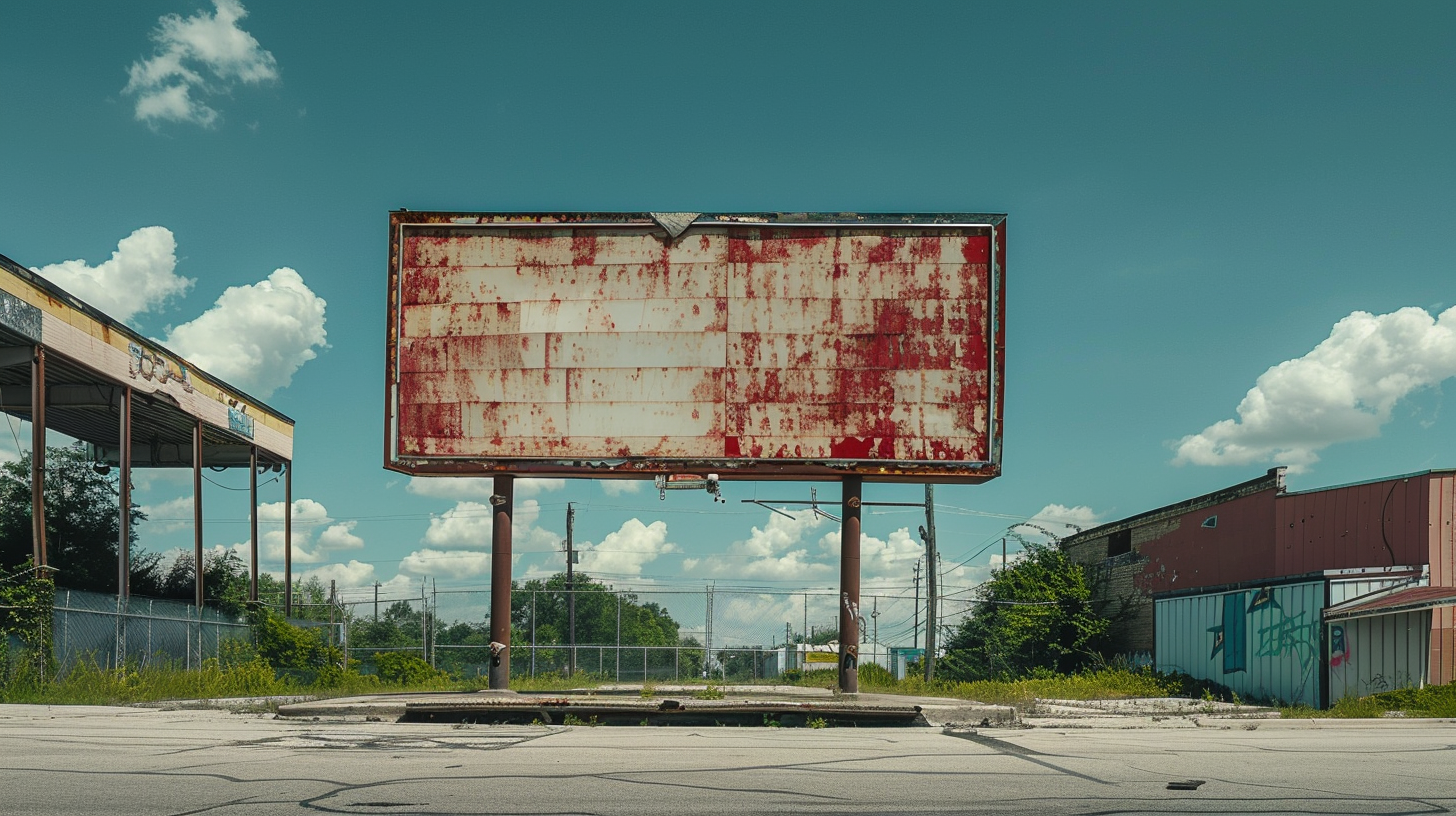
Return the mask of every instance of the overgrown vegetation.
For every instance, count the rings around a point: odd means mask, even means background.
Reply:
[[[1303,706],[1281,707],[1281,715],[1286,718],[1379,718],[1393,716],[1432,718],[1456,718],[1456,685],[1440,685],[1421,688],[1408,688],[1378,693],[1364,697],[1345,697],[1335,702],[1330,709],[1324,710]]]
[[[1027,543],[1024,556],[1011,565],[998,570],[979,588],[975,605],[946,644],[946,655],[937,662],[937,673],[947,680],[964,682],[1031,677],[1040,671],[1072,676],[1103,661],[1110,621],[1097,613],[1091,602],[1091,589],[1082,566],[1073,562],[1055,545]]]

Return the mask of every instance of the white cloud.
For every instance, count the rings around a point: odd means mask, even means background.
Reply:
[[[912,576],[915,564],[920,560],[924,552],[923,543],[910,535],[908,528],[901,528],[892,532],[887,541],[862,533],[860,542],[861,576],[866,579],[877,579],[894,577],[904,579]],[[834,530],[826,533],[820,541],[821,549],[834,557],[837,562],[841,546],[841,531]]]
[[[805,538],[824,522],[824,518],[809,510],[785,511],[788,516],[770,512],[768,522],[762,527],[753,527],[747,539],[732,543],[724,555],[712,555],[705,559],[684,559],[684,571],[701,571],[710,575],[771,580],[818,579],[834,573],[837,567],[813,560]]]
[[[493,532],[492,508],[488,505],[470,501],[458,501],[454,507],[439,515],[432,515],[427,529],[421,541],[427,548],[446,550],[466,549],[487,551],[491,549]],[[528,499],[517,503],[512,516],[512,553],[556,550],[560,541],[560,535],[536,526],[541,514],[539,503],[534,499]]]
[[[355,588],[373,584],[376,579],[374,565],[350,559],[346,564],[342,563],[327,564],[304,572],[295,579],[298,584],[316,576],[326,588],[330,581],[336,581],[339,588]]]
[[[92,267],[79,258],[33,269],[39,274],[120,322],[129,323],[136,314],[153,310],[175,297],[185,294],[195,281],[176,274],[176,242],[172,231],[160,226],[138,228],[119,242],[110,259]]]
[[[1058,540],[1067,536],[1098,525],[1100,515],[1089,507],[1082,505],[1071,507],[1053,503],[1045,506],[1025,522],[1013,525],[1010,529],[1020,537],[1042,541],[1050,541],[1054,538]]]
[[[612,497],[630,494],[635,494],[640,492],[644,483],[640,480],[612,479],[598,480],[598,482],[604,494]]]
[[[363,548],[366,542],[352,532],[356,525],[356,521],[337,522],[330,517],[325,506],[313,499],[301,498],[292,503],[292,559],[294,563],[305,564],[323,563],[333,557],[334,551]],[[260,541],[260,561],[280,565],[285,559],[284,502],[259,503],[258,514]],[[186,502],[190,514],[190,497],[182,497],[162,506]],[[234,546],[246,550],[248,544],[247,540]]]
[[[1319,460],[1318,451],[1332,444],[1375,437],[1390,419],[1394,404],[1414,391],[1456,376],[1456,306],[1434,318],[1422,308],[1408,307],[1380,316],[1358,310],[1336,323],[1328,337],[1305,356],[1278,364],[1264,372],[1237,407],[1238,419],[1223,420],[1176,442],[1174,464],[1239,465],[1268,461],[1289,466],[1292,472],[1301,472]]]
[[[411,477],[406,485],[406,491],[412,494],[428,497],[456,500],[471,500],[487,502],[494,493],[494,477]],[[536,496],[542,493],[558,491],[564,488],[565,479],[519,478],[515,480],[514,491],[517,498]]]
[[[251,35],[236,24],[248,14],[239,0],[214,0],[215,13],[200,12],[185,19],[174,13],[162,16],[151,36],[156,46],[154,54],[149,58],[135,62],[128,68],[129,80],[123,92],[136,96],[135,118],[153,125],[160,121],[190,122],[205,127],[215,126],[221,114],[202,100],[208,97],[228,94],[235,83],[257,84],[278,79],[277,60]]]
[[[413,552],[400,562],[399,574],[415,577],[458,578],[471,578],[490,574],[492,558],[490,552],[482,552],[455,550],[449,551],[426,548]]]
[[[165,343],[195,365],[263,399],[275,391],[290,384],[293,374],[306,362],[316,357],[315,347],[326,347],[325,314],[326,302],[310,290],[296,270],[286,267],[275,270],[267,279],[251,285],[229,287],[206,313],[173,329]]]
[[[664,554],[681,551],[677,545],[667,540],[667,525],[660,520],[647,525],[634,518],[624,522],[618,530],[605,536],[600,544],[583,546],[581,565],[584,571],[591,573],[640,576],[644,565]]]
[[[491,546],[493,525],[491,508],[487,505],[469,501],[460,501],[451,509],[438,516],[432,516],[422,542],[434,549],[480,549],[489,550]]]
[[[143,505],[140,509],[147,519],[144,523],[147,535],[160,535],[191,527],[194,519],[194,500],[192,496],[186,495],[150,505]]]
[[[330,550],[351,549],[356,549],[364,547],[364,541],[352,532],[358,522],[351,520],[346,522],[337,523],[325,528],[318,538],[318,546],[322,549]]]

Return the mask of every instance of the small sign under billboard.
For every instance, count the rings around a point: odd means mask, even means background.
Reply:
[[[391,213],[385,467],[414,474],[455,473],[613,477],[710,472],[723,479],[861,477],[871,481],[982,481],[1000,474],[1005,236],[1004,215],[428,213]]]

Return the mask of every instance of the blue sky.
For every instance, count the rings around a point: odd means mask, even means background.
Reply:
[[[986,485],[938,487],[940,543],[951,586],[968,587],[984,576],[1006,526],[1032,517],[1086,524],[1116,519],[1291,465],[1295,490],[1456,464],[1456,423],[1443,401],[1456,367],[1456,272],[1450,242],[1455,214],[1456,5],[1414,2],[1380,15],[1357,3],[679,4],[428,4],[167,0],[115,4],[59,1],[0,9],[6,40],[0,138],[0,252],[78,291],[95,279],[93,301],[297,420],[295,499],[307,569],[348,587],[486,586],[488,546],[478,484],[416,483],[381,469],[387,212],[391,209],[1008,212],[1005,476]],[[810,484],[730,483],[719,506],[705,496],[579,481],[520,487],[517,577],[558,571],[566,501],[576,502],[585,570],[632,587],[834,587],[837,571],[832,523],[783,519],[740,499],[808,499]],[[866,587],[907,595],[921,517],[887,511],[867,516]],[[143,547],[164,552],[191,541],[188,477],[139,473]],[[223,472],[205,492],[209,546],[246,542],[244,473]],[[919,486],[869,486],[866,501],[917,501]],[[281,518],[282,490],[264,485],[265,520]]]

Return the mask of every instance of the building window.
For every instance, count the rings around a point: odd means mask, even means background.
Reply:
[[[1206,528],[1216,528],[1218,519],[1217,515],[1214,515],[1207,518],[1202,522],[1201,527]]]
[[[1132,548],[1131,545],[1131,529],[1126,529],[1113,532],[1109,535],[1108,544],[1108,556],[1109,558],[1130,553]]]

